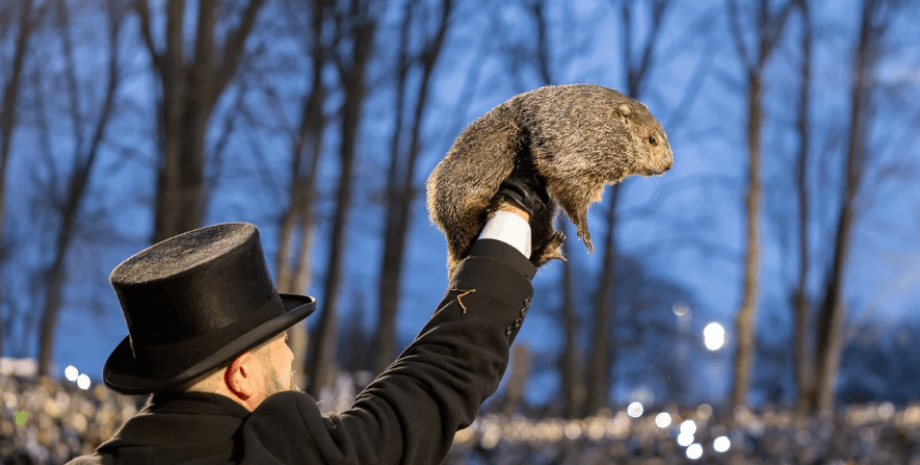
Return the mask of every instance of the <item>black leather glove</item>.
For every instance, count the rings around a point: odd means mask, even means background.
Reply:
[[[524,211],[532,218],[538,213],[546,209],[549,202],[549,197],[544,185],[540,184],[534,177],[525,178],[519,177],[510,177],[500,184],[496,197],[513,204],[517,207]]]
[[[532,251],[530,259],[535,266],[539,266],[554,258],[564,259],[561,254],[560,247],[565,237],[562,233],[553,229],[553,223],[557,209],[557,202],[548,193],[545,179],[530,168],[518,166],[500,185],[499,189],[493,198],[488,211],[488,216],[492,215],[499,207],[502,201],[510,203],[528,213],[531,230],[531,245]]]

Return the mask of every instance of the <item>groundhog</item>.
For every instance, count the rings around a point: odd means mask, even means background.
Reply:
[[[529,173],[545,185],[550,198],[545,211],[530,220],[536,238],[549,238],[543,244],[532,243],[531,260],[537,267],[552,259],[565,259],[560,251],[565,235],[553,228],[553,221],[561,204],[591,254],[593,250],[585,216],[589,205],[600,200],[605,185],[616,183],[631,175],[661,175],[673,166],[673,155],[663,128],[643,104],[615,90],[590,84],[543,87],[518,95],[499,105],[469,125],[458,137],[444,158],[434,169],[426,183],[428,212],[433,223],[446,234],[448,245],[448,268],[450,277],[460,259],[466,255],[489,216],[498,206],[495,197],[501,183],[517,168],[516,174]]]

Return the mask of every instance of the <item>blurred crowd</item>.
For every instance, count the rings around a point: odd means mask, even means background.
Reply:
[[[470,427],[459,432],[446,464],[546,464],[571,465],[613,464],[660,465],[699,463],[725,465],[789,464],[874,465],[920,465],[920,404],[898,407],[888,403],[844,407],[833,416],[801,418],[786,410],[766,407],[755,412],[743,408],[733,412],[720,412],[705,404],[686,411],[674,406],[628,408],[617,412],[603,411],[597,416],[578,420],[483,414]],[[121,424],[143,407],[147,397],[118,395],[99,383],[82,390],[77,384],[63,379],[45,380],[11,370],[9,362],[0,364],[0,465],[39,464],[62,464],[79,455],[88,454],[114,434]],[[368,382],[369,373],[353,377],[344,373],[337,381],[335,390],[324,392],[320,404],[328,411],[341,411],[350,404],[355,393]],[[19,412],[28,412],[29,416],[21,425],[16,421]]]
[[[124,422],[138,411],[146,400],[145,396],[126,396],[115,393],[99,383],[85,390],[66,380],[42,380],[34,377],[0,372],[0,442],[0,465],[39,464],[62,464],[77,456],[91,453],[97,446],[111,437]],[[19,417],[23,424],[18,424],[16,414],[24,411],[29,417]]]
[[[719,412],[704,404],[692,410],[680,410],[675,406],[647,410],[635,418],[623,410],[616,413],[606,411],[595,417],[576,420],[548,419],[530,420],[522,417],[493,415],[483,415],[469,428],[459,432],[447,464],[526,464],[583,465],[616,464],[647,465],[705,464],[724,465],[857,465],[920,465],[920,403],[897,408],[890,403],[842,406],[834,415],[801,417],[786,409],[778,409],[768,406],[755,412],[744,408],[731,412]]]

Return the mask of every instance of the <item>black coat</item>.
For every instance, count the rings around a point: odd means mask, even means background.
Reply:
[[[358,395],[350,411],[323,417],[313,398],[304,392],[280,392],[265,400],[252,412],[223,395],[204,393],[157,394],[108,441],[99,446],[93,455],[75,458],[69,465],[114,464],[236,464],[259,465],[288,464],[437,464],[445,459],[456,431],[470,425],[484,400],[495,392],[508,363],[510,347],[527,312],[533,290],[530,282],[536,270],[530,262],[513,247],[495,240],[479,240],[474,246],[470,257],[460,263],[437,310],[412,343],[387,370]],[[457,304],[457,290],[474,290],[461,298],[465,311]]]

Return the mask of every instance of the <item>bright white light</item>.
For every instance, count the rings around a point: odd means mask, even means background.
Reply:
[[[633,402],[628,405],[627,410],[628,415],[633,418],[637,418],[641,416],[644,410],[643,405],[639,402]]]
[[[67,380],[72,382],[76,381],[79,374],[77,368],[71,365],[66,367],[64,373]]]
[[[660,428],[665,428],[670,425],[672,420],[670,414],[666,412],[660,412],[655,418],[655,424]]]
[[[80,374],[77,378],[77,384],[80,389],[87,390],[91,384],[90,381],[89,377],[85,374]]]
[[[686,450],[686,457],[692,460],[697,460],[702,456],[703,450],[701,444],[695,443],[689,446]]]
[[[710,350],[713,351],[720,349],[725,343],[725,330],[719,323],[713,322],[705,326],[703,333],[705,346]]]
[[[697,430],[697,426],[693,420],[686,420],[680,424],[680,434],[687,434],[694,435]]]
[[[713,447],[716,452],[723,452],[727,451],[730,447],[730,441],[728,437],[723,435],[718,437],[714,440]]]
[[[693,443],[694,437],[692,433],[686,433],[682,432],[677,436],[677,441],[679,445],[685,447]]]

